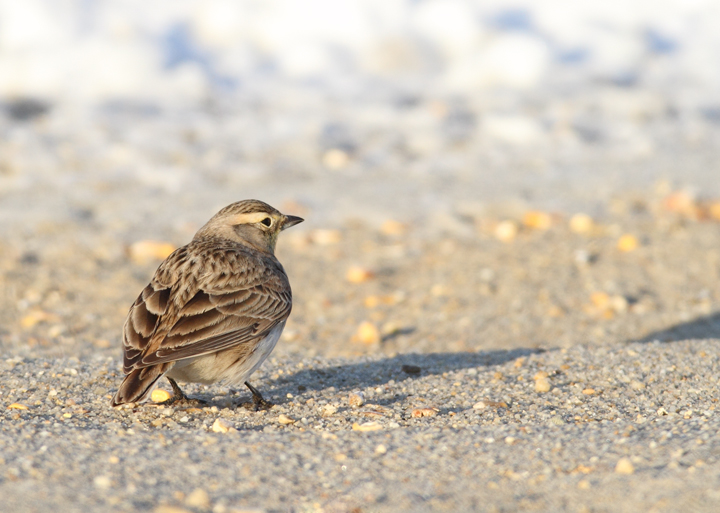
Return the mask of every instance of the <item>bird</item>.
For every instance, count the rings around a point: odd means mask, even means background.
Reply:
[[[111,402],[113,406],[146,401],[162,376],[167,378],[175,394],[165,402],[190,401],[176,382],[212,384],[218,382],[233,386],[244,383],[252,393],[255,409],[272,407],[247,380],[274,349],[292,309],[292,291],[285,270],[274,254],[279,232],[303,222],[301,217],[283,214],[266,203],[252,199],[232,203],[215,214],[194,236],[191,242],[170,254],[160,265],[149,283],[141,292],[129,310],[123,327],[122,338],[124,379]]]

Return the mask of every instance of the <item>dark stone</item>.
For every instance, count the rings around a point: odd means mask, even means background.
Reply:
[[[408,374],[415,375],[420,374],[421,370],[421,368],[417,366],[411,365],[402,365],[401,370],[406,373]]]

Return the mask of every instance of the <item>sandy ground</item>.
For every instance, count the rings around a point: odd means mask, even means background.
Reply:
[[[175,155],[177,174],[131,175],[134,148],[152,165],[145,135],[159,134],[153,152],[179,144],[182,131],[139,126],[140,141],[109,144],[100,134],[133,133],[122,119],[79,142],[63,133],[56,118],[17,128],[4,125],[13,154],[3,159],[0,256],[0,493],[3,511],[154,511],[158,513],[260,511],[717,511],[720,505],[718,346],[720,335],[720,225],[713,212],[715,156],[709,142],[695,151],[657,144],[654,156],[620,165],[615,150],[594,147],[559,159],[588,173],[588,180],[508,151],[508,158],[487,158],[489,174],[423,174],[413,167],[384,179],[382,168],[419,160],[407,155],[374,168],[371,160],[323,176],[307,161],[292,172],[278,165],[270,175],[247,179],[189,174],[198,152]],[[121,380],[119,334],[127,309],[158,265],[163,246],[136,244],[149,239],[181,246],[220,206],[247,196],[256,196],[308,221],[283,234],[277,252],[290,277],[295,296],[294,311],[275,353],[252,380],[277,406],[263,413],[236,406],[248,400],[247,391],[189,385],[187,392],[208,402],[206,406],[166,408],[150,404],[113,411],[108,401]],[[698,188],[705,204],[661,180],[664,176]],[[592,224],[574,216],[581,206],[593,217]],[[112,172],[102,166],[105,158],[123,163]],[[519,184],[531,180],[533,198]],[[500,180],[503,162],[508,166],[507,181]],[[258,185],[269,176],[276,186]],[[606,176],[589,172],[606,167]]]

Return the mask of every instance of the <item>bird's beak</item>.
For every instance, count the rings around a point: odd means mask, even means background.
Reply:
[[[284,230],[288,228],[296,225],[304,221],[304,219],[300,217],[287,215],[285,216],[284,217],[284,221],[282,226],[282,230]]]

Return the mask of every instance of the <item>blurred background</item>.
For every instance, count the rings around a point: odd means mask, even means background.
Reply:
[[[573,343],[586,337],[642,338],[716,311],[719,254],[713,249],[718,224],[688,224],[720,219],[720,3],[713,0],[500,1],[444,0],[126,0],[0,0],[0,220],[4,339],[18,351],[31,333],[35,344],[56,349],[89,341],[115,355],[119,329],[130,302],[168,251],[184,243],[218,208],[251,196],[308,219],[285,238],[286,266],[301,290],[289,339],[331,345],[363,338],[361,322],[370,322],[367,350],[403,350]],[[452,345],[432,338],[440,325],[451,327]],[[700,244],[709,256],[692,267]],[[648,262],[665,262],[648,275]],[[422,309],[441,314],[417,319]],[[672,231],[681,224],[692,232]]]
[[[123,217],[158,215],[146,196],[182,204],[183,209],[163,208],[175,219],[208,211],[241,197],[260,196],[279,202],[290,199],[314,209],[327,224],[353,216],[380,223],[386,216],[419,223],[431,230],[453,229],[447,218],[475,212],[504,201],[527,202],[549,208],[602,212],[604,201],[619,190],[644,190],[662,180],[717,194],[717,129],[720,119],[720,4],[711,0],[573,2],[569,0],[522,1],[420,0],[197,1],[5,0],[0,3],[0,99],[2,106],[0,153],[0,220],[31,216],[57,218],[94,205],[99,198],[122,204]]]

